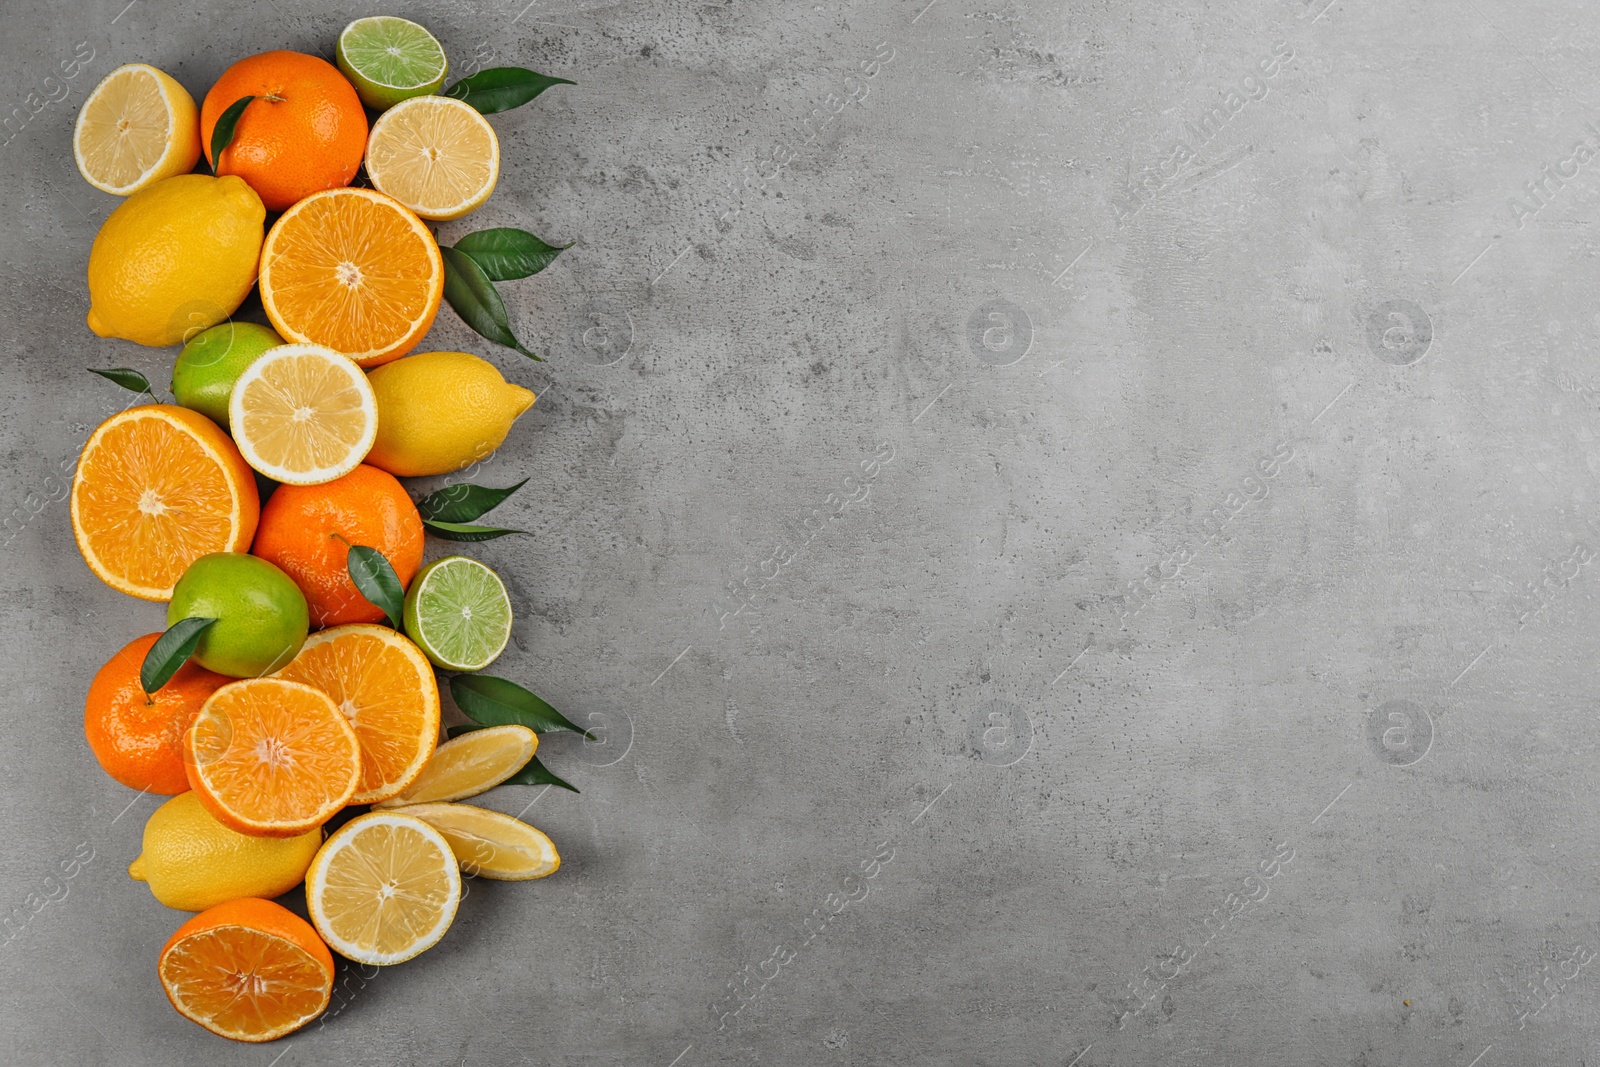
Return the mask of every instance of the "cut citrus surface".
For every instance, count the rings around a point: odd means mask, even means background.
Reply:
[[[459,218],[483,205],[496,185],[500,164],[498,138],[489,122],[473,106],[452,97],[420,96],[391,107],[374,123],[368,139],[366,168],[373,185],[426,219],[443,221]]]
[[[362,749],[362,777],[351,802],[363,805],[398,795],[416,780],[436,749],[440,720],[440,699],[432,666],[412,642],[387,627],[367,624],[347,624],[311,634],[296,659],[276,675],[280,678],[304,683],[326,694],[349,719]]]
[[[204,805],[223,824],[242,833],[279,837],[297,836],[321,825],[349,802],[361,778],[361,750],[355,733],[346,717],[328,696],[310,686],[277,678],[246,679],[221,687],[206,701],[185,739],[185,767],[190,784]]]
[[[245,370],[236,383],[230,397],[229,423],[242,456],[251,467],[275,481],[296,485],[314,485],[329,482],[354,470],[370,449],[377,433],[376,397],[363,371],[347,357],[325,346],[292,343],[268,350]]]
[[[380,805],[386,807],[459,800],[484,792],[520,771],[536,753],[539,735],[522,725],[503,725],[467,732],[438,746],[421,774],[407,790]]]
[[[310,195],[286,210],[269,232],[261,250],[260,291],[266,313],[279,334],[289,341],[323,345],[350,356],[364,367],[379,365],[409,352],[428,331],[438,311],[443,291],[443,263],[436,241],[416,215],[391,198],[369,189],[339,188]]]
[[[343,826],[327,840],[313,862],[306,878],[307,909],[317,930],[330,947],[351,960],[374,965],[388,965],[406,961],[438,942],[453,921],[462,891],[457,862],[446,839],[428,823],[402,812],[382,811],[359,816]]]
[[[418,573],[405,597],[403,619],[405,630],[436,666],[450,670],[477,671],[490,664],[502,652],[510,637],[513,613],[504,585],[492,569],[469,557],[449,556],[426,566]]]
[[[519,819],[491,810],[469,805],[452,803],[431,803],[405,807],[404,811],[430,824],[445,837],[466,874],[497,880],[529,880],[548,876],[559,868],[560,858],[553,843],[547,835]]]
[[[200,154],[199,116],[194,100],[176,80],[152,66],[136,62],[116,68],[93,90],[79,111],[73,134],[73,153],[80,173],[94,188],[123,197],[165,178],[191,172]]]
[[[364,104],[376,110],[390,108],[408,98],[436,92],[443,84],[449,67],[442,46],[425,28],[412,21],[394,16],[370,16],[352,21],[342,31],[337,43],[336,58],[339,69],[354,85]]]
[[[309,923],[276,903],[248,896],[220,904],[194,916],[177,929],[161,950],[157,971],[168,998],[179,1013],[217,1035],[237,1041],[265,1042],[287,1035],[319,1016],[330,1002],[334,976],[333,956]]]
[[[113,588],[143,599],[165,601],[191,562],[211,552],[242,552],[249,548],[259,517],[259,498],[254,476],[227,435],[202,414],[172,405],[144,405],[112,415],[91,434],[80,457],[71,495],[71,517],[77,545],[94,573]]]

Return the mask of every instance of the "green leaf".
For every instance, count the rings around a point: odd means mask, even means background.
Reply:
[[[515,350],[537,361],[543,361],[541,357],[524,348],[512,333],[503,301],[484,271],[470,256],[450,246],[439,246],[445,269],[444,297],[468,326],[484,337]]]
[[[531,101],[547,89],[558,84],[576,84],[570,80],[546,76],[525,68],[497,67],[483,70],[458,81],[447,89],[443,95],[463,100],[483,114],[497,113],[518,107]]]
[[[220,155],[231,143],[234,137],[237,124],[243,113],[255,96],[244,96],[237,100],[224,111],[218,119],[212,132],[210,160],[214,174],[220,163]]]
[[[572,245],[552,246],[533,234],[514,228],[492,228],[468,234],[455,243],[455,248],[471,257],[491,280],[502,281],[527,277],[542,271],[563,251]]]
[[[149,394],[153,399],[155,395],[148,380],[141,372],[128,368],[110,368],[106,369],[86,368],[90,371],[130,391]]]
[[[369,546],[355,545],[348,548],[347,569],[356,587],[367,600],[385,612],[393,628],[400,629],[404,602],[404,588],[392,566],[380,551]]]
[[[152,645],[141,666],[140,675],[141,688],[148,694],[153,694],[165,685],[177,671],[193,654],[205,631],[216,622],[215,618],[191,617],[180,620],[171,627]]]
[[[546,768],[536,755],[517,773],[506,780],[501,784],[553,785],[578,793],[578,789]]]
[[[483,725],[517,724],[527,726],[539,734],[564,730],[578,733],[591,740],[595,740],[594,736],[576,725],[539,697],[516,683],[498,677],[464,673],[451,676],[449,683],[452,697],[465,715]]]
[[[549,771],[535,755],[519,772],[505,780],[500,784],[553,785],[567,789],[575,793],[581,793],[577,788]],[[449,726],[447,732],[449,737],[453,738],[462,734],[488,727],[479,724]]]
[[[491,540],[510,534],[526,534],[526,531],[424,519],[423,524],[426,531],[442,539],[457,542],[479,542]]]
[[[497,506],[525,484],[528,478],[514,485],[503,489],[460,483],[447,486],[431,494],[416,505],[423,519],[452,523],[469,523]]]

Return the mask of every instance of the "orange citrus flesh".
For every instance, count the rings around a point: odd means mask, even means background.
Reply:
[[[360,746],[347,718],[325,694],[306,685],[277,678],[256,678],[226,684],[207,699],[185,739],[185,769],[191,786],[207,809],[225,825],[242,833],[278,837],[298,836],[324,823],[350,801],[361,776]]]
[[[362,777],[351,802],[361,804],[383,800],[401,793],[418,777],[436,748],[440,721],[440,698],[431,663],[407,638],[383,626],[350,623],[311,634],[296,659],[276,677],[303,683],[324,692],[350,720],[362,751]]]
[[[408,353],[431,327],[443,293],[443,262],[435,240],[417,216],[391,198],[370,189],[341,188],[314,194],[296,203],[273,225],[262,248],[260,283],[264,308],[274,327],[287,341],[322,345],[347,355],[365,367],[378,365]]]
[[[278,904],[257,898],[240,898],[203,911],[179,927],[160,952],[158,971],[164,988],[176,1011],[219,1036],[246,1042],[270,1041],[296,1030],[321,1014],[330,1001],[334,976],[333,955],[308,923]]]
[[[207,553],[246,551],[259,518],[259,497],[253,475],[228,436],[202,414],[172,405],[144,405],[114,415],[95,430],[85,445],[73,483],[71,509],[75,538],[86,561],[95,574],[112,587],[142,599],[164,601],[191,562]]]

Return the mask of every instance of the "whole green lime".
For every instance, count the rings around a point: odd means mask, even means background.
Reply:
[[[269,327],[249,322],[224,322],[199,333],[185,345],[174,366],[171,389],[178,404],[206,415],[225,429],[229,428],[229,399],[235,383],[249,365],[265,351],[284,344],[282,338]]]
[[[262,676],[282,668],[298,654],[309,630],[309,609],[304,595],[289,576],[267,560],[242,553],[212,553],[196,558],[176,584],[167,611],[167,627],[190,617],[214,618],[218,621],[204,631],[192,659],[215,673],[241,678]]]

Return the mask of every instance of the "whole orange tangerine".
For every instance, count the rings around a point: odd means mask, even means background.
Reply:
[[[281,211],[314,192],[349,185],[360,166],[368,134],[367,118],[355,89],[335,66],[318,57],[279,49],[242,59],[226,70],[205,96],[200,112],[202,148],[218,175],[237,174],[255,190],[269,211]],[[228,108],[246,96],[254,97],[239,117],[231,143],[222,151],[220,163],[212,159],[212,137],[217,121]]]
[[[363,463],[341,478],[315,486],[280,485],[263,509],[252,552],[288,573],[305,594],[314,626],[323,627],[352,623],[369,623],[383,621],[385,613],[362,595],[348,575],[349,547],[363,545],[377,549],[390,561],[403,587],[409,584],[422,563],[424,533],[419,511],[397,479],[389,473]]]
[[[90,685],[86,699],[84,723],[87,741],[98,762],[114,780],[129,788],[164,795],[176,795],[189,789],[183,764],[182,739],[207,697],[231,679],[186,662],[154,695],[143,692],[139,676],[145,656],[161,634],[151,633],[131,641],[98,671]]]

